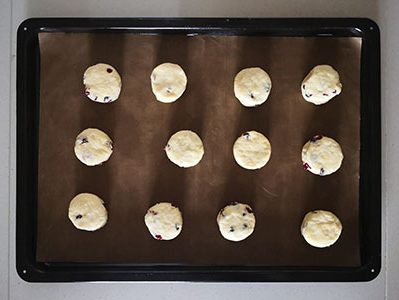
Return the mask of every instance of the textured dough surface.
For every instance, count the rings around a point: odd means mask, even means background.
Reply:
[[[77,158],[83,163],[88,166],[93,166],[98,165],[108,160],[111,155],[113,151],[113,145],[112,141],[108,135],[102,131],[98,129],[93,128],[89,128],[82,131],[77,137],[75,143],[74,151]]]
[[[184,71],[179,65],[171,63],[163,63],[154,68],[151,75],[151,80],[152,90],[158,101],[165,103],[170,103],[176,101],[184,92],[186,88],[187,83],[187,79],[186,75]]]
[[[188,167],[192,167],[198,164],[202,158],[204,154],[204,149],[203,144],[199,136],[195,133],[189,130],[183,130],[177,132],[171,136],[165,148],[166,155],[172,162],[181,167],[187,168]]]
[[[149,231],[154,238],[158,240],[171,240],[177,237],[180,233],[182,229],[183,223],[182,215],[180,211],[177,207],[174,207],[171,203],[161,202],[149,208],[144,218],[145,223]]]
[[[234,83],[234,92],[236,97],[241,103],[243,105],[247,107],[251,107],[260,105],[266,101],[270,93],[272,85],[270,77],[264,70],[258,67],[251,68],[247,68],[242,70],[235,76]]]
[[[95,195],[90,193],[81,193],[74,197],[70,202],[68,216],[71,221],[76,228],[83,230],[90,231],[94,231],[102,227],[106,224],[108,216],[107,211],[103,204],[104,203],[102,199]]]
[[[322,176],[328,175],[333,173],[337,171],[340,167],[342,163],[343,157],[344,157],[340,146],[334,139],[324,136],[320,135],[316,135],[311,139],[303,146],[302,153],[302,159],[304,168],[314,174]]]
[[[269,140],[262,134],[258,132],[254,131],[248,131],[241,135],[235,142],[233,148],[233,154],[236,161],[242,168],[253,170],[261,168],[266,165],[270,158],[271,154],[271,146]]]
[[[223,208],[219,213],[217,217],[217,222],[221,233],[224,238],[231,241],[241,241],[245,239],[253,233],[255,226],[255,216],[250,206],[246,204],[234,203]]]
[[[305,78],[302,83],[301,90],[303,98],[307,101],[312,103],[316,105],[320,105],[326,103],[333,98],[341,93],[342,87],[339,76],[338,72],[328,65],[319,65],[315,66]]]
[[[320,210],[316,210],[310,212],[306,214],[303,220],[301,227],[301,232],[305,240],[311,245],[315,247],[322,248],[330,246],[335,243],[338,239],[341,233],[342,229],[342,225],[339,219],[332,213],[328,211]]]
[[[96,102],[103,103],[108,103],[113,102],[118,99],[119,95],[120,95],[122,83],[121,78],[116,69],[110,65],[102,63],[100,63],[89,67],[85,72],[83,78],[83,83],[85,86],[85,93],[89,99]]]

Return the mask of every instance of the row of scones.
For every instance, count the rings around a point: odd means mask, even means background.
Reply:
[[[117,100],[120,94],[122,86],[121,76],[113,66],[103,63],[99,63],[88,68],[85,72],[83,78],[83,83],[85,86],[85,93],[90,100],[100,103],[111,103]],[[234,92],[235,96],[243,106],[250,107],[255,107],[264,103],[268,98],[272,88],[272,80],[268,73],[260,67],[249,67],[238,72],[234,79]],[[303,80],[301,84],[301,94],[305,100],[316,105],[324,104],[341,93],[342,86],[338,72],[329,65],[316,65]],[[152,91],[158,101],[165,103],[172,103],[179,99],[183,94],[187,86],[187,77],[182,67],[176,64],[170,62],[161,64],[154,68],[150,76]]]
[[[305,240],[311,245],[315,247],[322,248],[333,245],[338,239],[342,230],[342,225],[339,219],[331,212],[322,210],[316,210],[307,213],[304,217],[300,229],[301,233]],[[227,240],[237,242],[245,240],[254,232],[255,228],[256,220],[254,212],[248,204],[239,203],[235,202],[222,208],[217,215],[216,220],[221,235]],[[69,206],[68,216],[73,225],[80,230],[93,231],[100,229],[107,223],[108,218],[108,214],[104,205],[104,201],[94,194],[86,193],[81,193],[72,199]],[[183,219],[181,211],[170,203],[166,202],[162,202],[156,204],[148,209],[144,216],[144,221],[147,228],[152,237],[157,240],[170,240],[174,239],[181,233],[183,226]]]

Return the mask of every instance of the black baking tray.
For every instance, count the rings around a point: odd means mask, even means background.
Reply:
[[[379,274],[381,265],[381,129],[380,106],[380,36],[378,27],[373,21],[363,18],[295,18],[287,19],[211,18],[39,18],[26,20],[18,27],[17,48],[17,196],[16,265],[19,276],[23,279],[30,282],[101,281],[208,281],[245,282],[368,281],[373,279]],[[225,266],[149,265],[125,264],[84,263],[44,263],[36,261],[36,237],[38,166],[38,156],[40,61],[38,38],[39,32],[108,32],[168,34],[197,34],[250,35],[304,37],[330,36],[335,37],[362,37],[361,62],[361,130],[359,210],[360,214],[359,234],[360,242],[361,266],[351,267]]]

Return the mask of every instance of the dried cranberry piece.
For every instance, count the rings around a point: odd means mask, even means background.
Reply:
[[[304,163],[303,166],[305,170],[311,169],[311,168],[308,163]]]
[[[112,73],[114,71],[110,68],[108,68],[106,70],[108,73]]]
[[[241,135],[245,138],[248,139],[249,139],[250,135],[250,133],[246,132]]]
[[[316,142],[318,140],[322,139],[323,136],[321,135],[316,135],[311,138],[311,142]]]
[[[156,237],[155,238],[158,240],[162,240],[162,236],[158,234],[154,236]]]

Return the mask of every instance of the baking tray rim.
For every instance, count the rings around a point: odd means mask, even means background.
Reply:
[[[381,134],[380,89],[380,35],[378,25],[372,20],[365,18],[120,18],[32,18],[24,21],[19,26],[17,36],[17,169],[16,264],[17,272],[22,279],[29,282],[106,281],[205,281],[242,282],[369,281],[377,277],[381,268]],[[353,37],[362,37],[361,70],[361,121],[360,181],[359,196],[361,265],[357,267],[316,267],[220,266],[152,265],[93,263],[42,263],[36,261],[36,230],[32,224],[36,224],[37,174],[38,152],[39,70],[38,32],[117,32],[195,34],[247,35]]]

